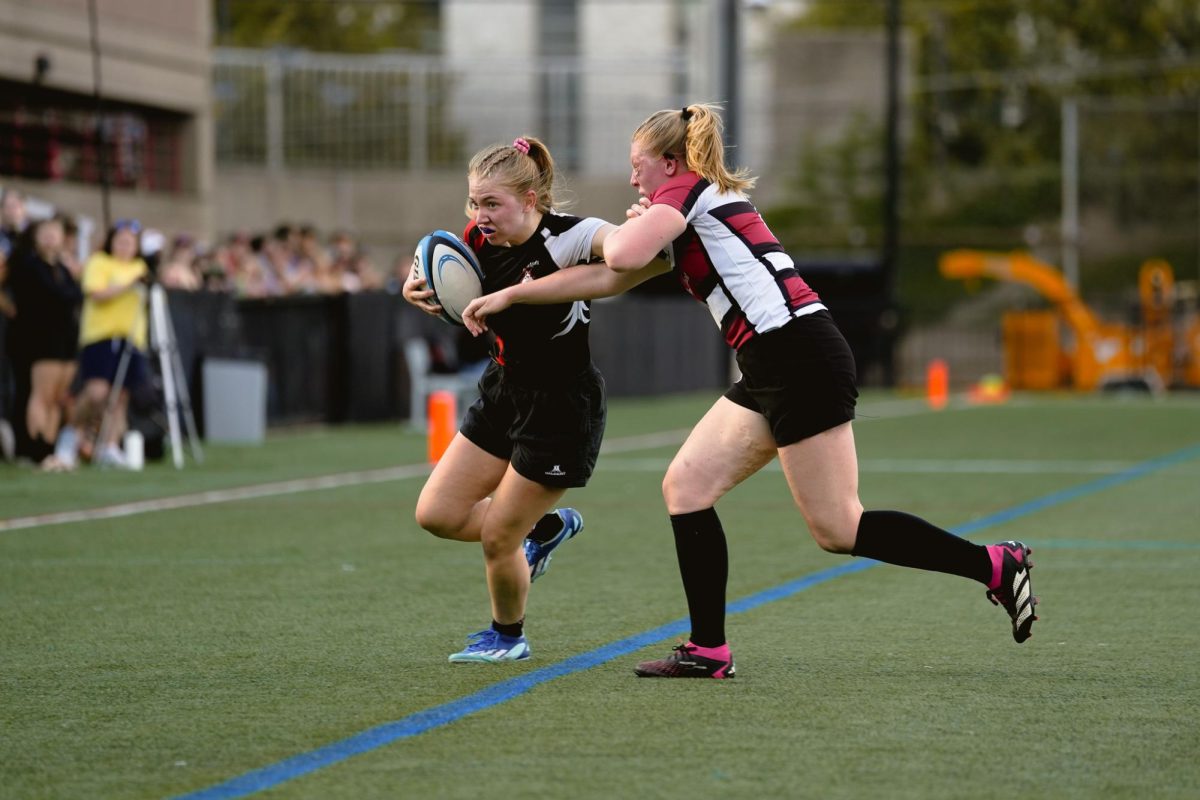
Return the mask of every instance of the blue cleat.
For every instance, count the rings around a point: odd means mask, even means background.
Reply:
[[[472,634],[467,637],[468,645],[461,651],[450,655],[448,660],[452,663],[468,663],[472,662],[491,663],[528,659],[532,654],[525,635],[517,637],[509,637],[489,628]]]
[[[545,573],[549,565],[552,552],[564,542],[572,538],[583,530],[583,520],[580,514],[573,508],[562,508],[555,511],[562,522],[562,527],[552,538],[545,542],[537,542],[529,538],[524,539],[524,552],[531,571],[531,581],[535,580]]]

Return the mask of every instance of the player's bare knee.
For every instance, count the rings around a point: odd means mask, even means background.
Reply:
[[[833,519],[809,519],[808,524],[813,540],[825,551],[837,554],[849,554],[853,549],[855,538],[853,530]]]
[[[443,519],[434,515],[422,515],[418,513],[416,517],[417,524],[425,531],[439,538],[453,538],[454,529]]]
[[[415,513],[415,520],[420,527],[431,534],[440,538],[455,538],[454,534],[461,528],[466,520],[456,519],[454,513],[448,513],[447,509],[441,508],[434,504],[426,504],[419,501]]]
[[[662,493],[669,514],[680,514],[693,512],[712,507],[719,498],[702,487],[697,487],[694,482],[677,472],[669,470],[662,483]]]
[[[669,514],[679,513],[673,508],[676,499],[675,484],[669,471],[664,477],[661,486],[661,492]]]
[[[676,482],[671,481],[669,477],[663,481],[662,492],[668,513],[674,515],[699,510],[706,507],[695,492],[689,491],[687,487]]]
[[[485,528],[481,535],[481,542],[485,560],[490,562],[502,560],[511,556],[515,549],[519,548],[522,538],[518,535],[512,535],[507,531]]]

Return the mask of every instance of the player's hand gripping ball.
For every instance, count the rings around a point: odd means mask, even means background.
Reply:
[[[421,239],[415,251],[415,267],[425,279],[427,288],[434,292],[432,300],[442,307],[441,317],[450,324],[463,325],[461,313],[470,302],[482,294],[483,273],[474,252],[456,234],[443,230],[436,230]]]

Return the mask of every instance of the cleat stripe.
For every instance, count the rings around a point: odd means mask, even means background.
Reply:
[[[1027,580],[1022,587],[1016,599],[1016,604],[1018,607],[1027,603],[1030,597],[1030,586]]]
[[[1022,609],[1014,623],[1019,627],[1032,613],[1032,605],[1025,605]]]
[[[1021,584],[1027,581],[1028,577],[1025,569],[1021,569],[1014,576],[1011,587],[1012,595],[1017,596],[1020,592],[1021,588]]]

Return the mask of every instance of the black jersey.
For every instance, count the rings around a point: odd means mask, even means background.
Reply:
[[[544,383],[549,380],[576,376],[588,368],[591,362],[588,334],[590,308],[586,300],[548,305],[518,304],[488,318],[488,326],[496,335],[491,357],[505,368],[505,373],[521,382]],[[583,218],[551,212],[544,215],[535,234],[523,244],[506,247],[496,246],[487,242],[473,221],[466,227],[463,238],[477,254],[484,274],[483,292],[490,293],[591,260],[591,243],[598,230],[607,223],[599,218]]]
[[[31,359],[74,360],[78,350],[80,308],[83,301],[83,294],[79,283],[61,262],[48,262],[35,252],[18,253],[9,263],[9,285],[19,313],[12,321],[9,328],[9,346],[14,354],[19,353]]]

